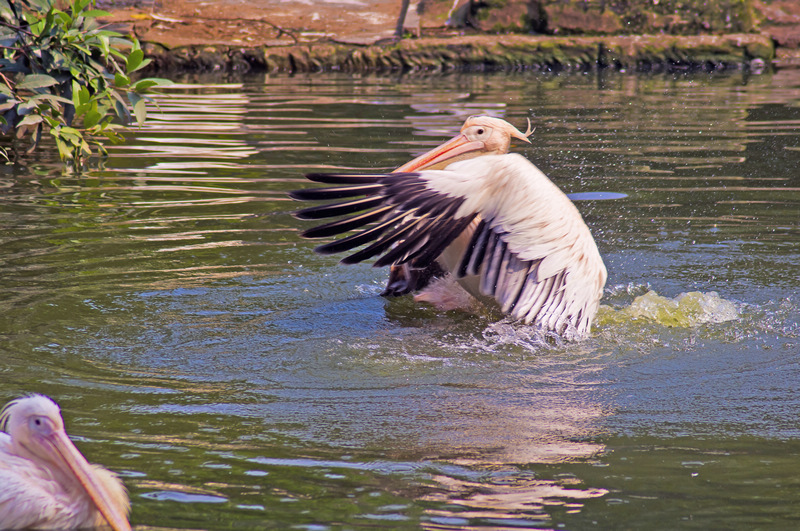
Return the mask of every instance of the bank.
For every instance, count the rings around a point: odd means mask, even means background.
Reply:
[[[156,43],[144,43],[143,48],[152,61],[151,72],[210,72],[215,71],[246,72],[428,72],[506,70],[589,70],[599,68],[645,72],[701,69],[709,71],[736,68],[746,68],[760,71],[772,63],[775,56],[774,45],[768,37],[756,34],[736,34],[720,36],[670,36],[656,35],[564,37],[512,35],[487,36],[483,35],[409,39],[366,46],[331,42],[302,45],[247,47],[219,45],[205,46],[185,46],[168,49]]]
[[[404,39],[394,37],[400,0],[374,0],[368,11],[339,0],[322,0],[309,4],[300,0],[255,0],[248,2],[183,0],[100,2],[100,6],[112,12],[107,22],[138,37],[152,62],[148,74],[220,72],[239,73],[262,72],[435,72],[501,70],[586,70],[607,68],[635,72],[745,69],[760,71],[770,68],[800,66],[800,6],[784,0],[623,1],[607,0],[508,0],[489,2],[462,0],[411,0],[405,23]]]

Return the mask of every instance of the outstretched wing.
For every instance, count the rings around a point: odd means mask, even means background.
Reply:
[[[295,215],[302,219],[319,219],[344,215],[348,216],[305,231],[302,235],[310,238],[335,236],[351,230],[353,234],[318,247],[316,251],[327,254],[350,251],[363,245],[367,246],[342,259],[342,263],[355,263],[377,256],[376,266],[409,263],[415,267],[425,267],[437,259],[456,277],[479,277],[479,287],[469,290],[476,296],[493,297],[505,314],[561,333],[571,326],[580,334],[586,332],[596,311],[607,274],[592,237],[574,205],[552,182],[524,157],[512,154],[484,156],[451,164],[447,169],[379,175],[309,175],[311,180],[344,186],[293,192],[292,197],[303,200],[342,199],[347,200],[301,210]],[[461,235],[474,222],[471,238]]]
[[[434,261],[451,242],[461,233],[478,213],[456,216],[463,199],[456,197],[447,198],[427,187],[428,181],[419,173],[394,173],[379,175],[335,174],[311,174],[307,176],[311,181],[344,184],[357,184],[353,186],[310,189],[291,192],[291,197],[301,200],[337,199],[348,198],[348,200],[300,210],[294,215],[301,219],[320,219],[359,212],[360,213],[306,230],[301,235],[307,238],[329,237],[356,230],[355,234],[318,246],[315,250],[323,255],[349,251],[363,245],[370,245],[342,259],[341,263],[352,264],[380,255],[374,266],[411,263],[416,267],[425,267]]]

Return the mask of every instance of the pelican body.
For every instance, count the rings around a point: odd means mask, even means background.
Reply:
[[[114,531],[131,531],[128,520],[129,500],[122,482],[111,472],[97,465],[90,465],[69,439],[65,431],[59,407],[50,399],[42,395],[31,395],[10,401],[0,413],[0,455],[0,529],[64,529],[93,528],[110,526]]]
[[[388,174],[309,174],[307,179],[336,186],[292,192],[294,199],[307,200],[346,199],[340,202],[307,208],[295,213],[299,219],[319,219],[350,215],[303,232],[305,238],[329,237],[356,230],[352,235],[318,246],[315,251],[325,254],[344,252],[367,245],[342,259],[342,263],[355,263],[377,256],[375,266],[393,266],[387,293],[429,289],[408,274],[438,266],[476,299],[493,304],[510,317],[572,339],[587,335],[598,308],[607,273],[593,237],[573,203],[545,174],[521,155],[508,153],[511,137],[526,141],[530,131],[523,133],[503,120],[485,116],[468,117],[459,135]],[[423,292],[418,298],[436,303],[436,296]]]

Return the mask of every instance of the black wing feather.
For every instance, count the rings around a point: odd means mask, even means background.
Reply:
[[[293,213],[296,218],[304,220],[321,219],[350,214],[381,205],[383,199],[379,196],[374,195],[350,201],[306,208]]]
[[[433,262],[458,235],[462,233],[470,224],[477,214],[474,214],[458,220],[451,224],[448,231],[436,231],[433,238],[430,240],[424,250],[424,253],[417,256],[412,256],[414,267],[423,267],[427,264]]]
[[[384,176],[380,174],[351,174],[329,173],[310,173],[305,176],[309,181],[330,184],[363,184],[379,182]]]
[[[355,186],[324,188],[314,188],[291,191],[288,196],[298,200],[327,200],[354,197],[361,195],[367,196],[376,194],[380,192],[382,188],[380,184],[366,184]]]
[[[415,173],[400,173],[376,175],[314,173],[306,176],[312,181],[338,185],[334,187],[301,190],[290,193],[291,197],[301,200],[332,200],[344,198],[356,198],[351,200],[301,209],[294,215],[301,219],[320,219],[357,214],[306,230],[301,236],[312,238],[332,236],[350,231],[357,231],[350,235],[317,247],[315,251],[325,254],[346,252],[362,245],[366,247],[344,258],[342,263],[354,263],[377,256],[376,266],[412,262],[418,268],[434,262],[437,257],[469,224],[475,215],[456,219],[455,214],[463,202],[463,198],[447,196],[429,188],[427,181]]]
[[[369,223],[380,220],[391,211],[392,206],[385,206],[351,217],[342,219],[315,227],[304,231],[301,235],[306,238],[316,238],[334,236],[363,226]]]
[[[369,229],[358,232],[350,236],[321,245],[315,248],[315,251],[324,254],[335,254],[333,253],[348,251],[354,248],[374,240],[394,224],[394,220],[390,219]]]
[[[476,275],[484,257],[489,236],[492,231],[484,219],[482,219],[473,233],[471,241],[467,248],[457,272],[459,277],[463,277],[469,275]]]

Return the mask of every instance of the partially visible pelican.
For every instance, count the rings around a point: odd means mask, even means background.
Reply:
[[[111,472],[97,465],[91,465],[71,442],[65,431],[59,407],[48,397],[34,394],[13,400],[0,411],[0,428],[6,433],[0,433],[0,529],[70,529],[103,527],[109,524],[114,531],[131,531],[127,516],[129,509],[129,500],[122,482]]]
[[[459,135],[388,174],[309,174],[308,179],[338,186],[292,192],[294,199],[313,200],[352,198],[341,202],[303,209],[295,214],[301,219],[318,219],[358,213],[305,231],[303,237],[327,237],[355,230],[356,234],[316,247],[317,252],[328,254],[349,251],[364,244],[368,246],[344,258],[342,263],[355,263],[379,255],[375,266],[391,265],[395,274],[404,268],[426,270],[434,263],[453,276],[469,294],[485,302],[492,302],[511,317],[572,339],[588,334],[608,275],[591,233],[570,199],[527,159],[517,154],[507,154],[512,136],[526,141],[531,129],[525,134],[503,120],[484,116],[468,117]],[[412,279],[401,290],[423,288]],[[436,302],[436,295],[423,295],[421,299]]]

